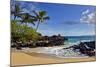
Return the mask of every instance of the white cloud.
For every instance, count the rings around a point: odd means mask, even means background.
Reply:
[[[82,15],[89,13],[89,12],[88,8],[86,11],[82,12]]]
[[[85,10],[87,11],[82,12],[82,15],[80,19],[80,22],[85,23],[96,23],[96,12],[90,12],[89,10]]]

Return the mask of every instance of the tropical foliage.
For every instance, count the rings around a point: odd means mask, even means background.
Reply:
[[[15,3],[13,4],[12,2],[11,7],[11,36],[12,42],[19,41],[19,40],[23,42],[28,42],[30,40],[34,41],[38,40],[39,37],[41,37],[41,33],[37,32],[37,30],[39,26],[39,24],[44,22],[44,21],[49,19],[48,15],[47,17],[47,12],[45,11],[37,11],[33,10],[29,13],[26,12],[22,10],[22,7],[21,9],[20,4]],[[33,25],[34,26],[37,24],[36,28],[34,27],[30,27],[29,24]],[[31,12],[34,13],[32,16]]]
[[[40,35],[39,33],[35,31],[36,30],[32,28],[25,25],[20,25],[15,22],[12,22],[11,25],[12,29],[11,27],[11,33],[12,37],[11,35],[12,38],[11,38],[13,42],[17,41],[18,40],[25,42],[28,42],[30,40],[34,41],[39,40],[37,39],[41,36]]]

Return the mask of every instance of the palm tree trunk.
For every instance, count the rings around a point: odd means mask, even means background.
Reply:
[[[16,18],[16,16],[14,16],[14,21]]]
[[[39,26],[40,22],[39,20],[36,27],[36,32]]]

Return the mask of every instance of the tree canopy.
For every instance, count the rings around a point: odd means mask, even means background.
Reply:
[[[12,34],[11,38],[13,42],[19,40],[25,42],[29,41],[30,40],[34,41],[38,40],[38,39],[41,35],[41,33],[37,32],[37,30],[39,26],[39,24],[44,22],[44,21],[49,19],[49,16],[47,16],[47,12],[45,11],[37,11],[33,10],[28,13],[28,12],[23,11],[23,10],[24,9],[19,6],[21,5],[15,2],[13,2],[15,3],[11,2],[11,36]],[[33,25],[34,26],[37,24],[36,28],[30,27],[29,24]],[[33,13],[35,14],[32,14]]]

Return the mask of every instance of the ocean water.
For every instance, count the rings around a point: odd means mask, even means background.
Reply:
[[[65,36],[65,43],[64,41],[65,46],[77,45],[81,42],[83,42],[86,41],[84,42],[91,41],[95,41],[96,36]],[[68,37],[68,41],[67,39]]]
[[[73,48],[68,49],[64,49],[62,48],[68,47],[74,45],[78,45],[79,42],[84,41],[95,41],[95,36],[69,36],[67,37],[65,37],[65,41],[64,44],[66,45],[62,46],[58,47],[60,46],[57,47],[42,47],[38,52],[38,53],[42,53],[51,55],[61,58],[80,58],[89,57],[87,55],[83,54],[78,51],[74,51]],[[68,40],[66,39],[68,38]]]
[[[73,49],[62,49],[65,47],[43,47],[39,50],[41,51],[38,51],[38,53],[42,53],[54,56],[61,58],[80,58],[89,57],[87,55],[83,54],[81,54],[81,53],[77,51],[73,51]]]

